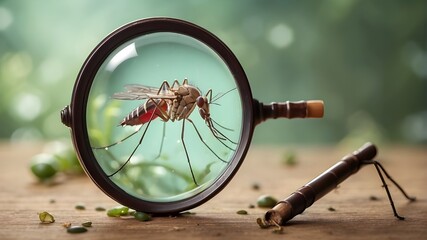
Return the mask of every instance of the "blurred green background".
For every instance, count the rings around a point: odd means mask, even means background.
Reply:
[[[183,0],[179,1],[143,0],[114,1],[100,0],[39,0],[0,0],[0,139],[18,141],[69,138],[69,130],[60,123],[59,111],[70,102],[73,85],[79,70],[91,50],[109,33],[120,26],[137,19],[158,16],[176,17],[193,22],[209,30],[223,40],[237,56],[244,68],[251,84],[254,97],[263,102],[310,99],[324,99],[326,108],[324,119],[286,120],[269,120],[256,128],[254,142],[260,144],[315,144],[358,143],[369,140],[384,143],[427,144],[427,0],[326,0],[322,1],[308,0],[265,1],[261,0],[234,1],[228,0]]]

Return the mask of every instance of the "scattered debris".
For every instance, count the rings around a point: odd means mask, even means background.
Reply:
[[[273,197],[269,195],[263,195],[259,197],[257,201],[257,206],[263,208],[272,208],[276,205],[278,201]]]
[[[83,222],[81,225],[84,227],[92,227],[92,222],[90,221],[85,221],[87,222]]]
[[[82,233],[87,232],[87,228],[86,228],[82,226],[71,226],[67,228],[67,232],[70,233]]]
[[[378,197],[371,195],[369,198],[369,200],[374,201],[378,201],[379,200]]]
[[[43,223],[51,223],[55,222],[54,216],[49,213],[45,211],[44,211],[40,213],[39,214],[39,218],[42,224]]]
[[[75,208],[75,209],[80,210],[85,210],[86,209],[84,204],[80,203],[76,205]]]
[[[135,218],[136,219],[140,221],[149,221],[153,218],[150,217],[152,216],[148,214],[143,212],[136,211],[133,215]]]
[[[249,213],[245,210],[238,210],[236,213],[240,215],[246,215]]]

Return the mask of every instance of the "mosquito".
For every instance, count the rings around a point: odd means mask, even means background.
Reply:
[[[169,121],[182,121],[181,134],[181,142],[183,147],[194,184],[198,186],[193,170],[184,137],[185,127],[185,123],[188,122],[193,126],[200,140],[213,155],[219,160],[224,163],[229,163],[225,159],[221,158],[205,141],[190,116],[197,107],[199,114],[214,137],[225,147],[233,151],[236,150],[232,147],[238,144],[229,138],[218,129],[218,127],[232,131],[232,129],[225,127],[213,120],[210,113],[210,106],[217,100],[237,88],[234,88],[222,94],[212,97],[212,89],[208,90],[205,95],[196,87],[188,83],[188,79],[186,77],[181,84],[175,79],[171,86],[165,79],[159,88],[136,84],[124,85],[126,91],[113,94],[112,98],[119,100],[147,100],[128,114],[119,124],[119,126],[139,126],[133,133],[119,141],[107,146],[99,147],[93,147],[93,149],[107,149],[124,141],[131,137],[140,131],[143,125],[146,125],[140,139],[130,155],[125,162],[118,169],[107,177],[112,177],[126,166],[141,144],[148,129],[152,121],[159,118],[163,121],[163,133],[159,153],[155,158],[156,159],[160,157],[162,151],[165,134],[165,124]]]

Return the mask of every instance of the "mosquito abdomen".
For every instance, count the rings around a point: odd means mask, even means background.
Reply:
[[[161,115],[162,115],[162,111],[166,111],[167,109],[167,104],[162,104],[155,106],[157,105],[150,101],[144,104],[139,106],[127,115],[120,123],[121,126],[131,126],[142,125],[150,121],[155,119]]]

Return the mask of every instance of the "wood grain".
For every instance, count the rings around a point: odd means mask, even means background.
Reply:
[[[427,151],[425,147],[379,147],[378,160],[382,162],[387,170],[405,189],[409,194],[417,196],[417,201],[409,204],[395,188],[390,187],[398,212],[407,218],[402,222],[394,218],[384,191],[373,167],[366,167],[343,183],[340,187],[317,202],[302,214],[290,221],[284,228],[283,234],[273,234],[271,229],[260,229],[256,223],[256,218],[263,216],[267,209],[249,208],[249,204],[255,204],[257,197],[263,194],[269,194],[279,199],[283,198],[325,170],[347,153],[355,149],[344,149],[336,147],[302,148],[253,146],[241,168],[229,185],[215,197],[203,205],[192,210],[196,214],[176,217],[155,217],[149,222],[139,222],[134,219],[120,219],[107,217],[105,212],[94,211],[99,205],[108,208],[118,205],[101,192],[86,176],[70,178],[61,177],[51,186],[39,184],[30,173],[28,166],[31,156],[42,151],[43,144],[11,144],[3,141],[0,145],[0,161],[2,173],[0,179],[0,239],[177,239],[309,239],[427,239]],[[74,235],[67,233],[61,223],[68,222],[79,224],[85,221],[93,221],[93,226],[85,233]],[[295,167],[284,166],[282,158],[289,150],[295,151],[298,163]],[[40,224],[37,212],[48,211],[55,216],[56,222],[52,224]],[[86,210],[77,210],[73,207],[80,202],[86,206]],[[242,209],[248,210],[249,215],[239,215],[235,212]],[[259,190],[254,190],[251,186],[255,181],[261,186]],[[370,200],[370,196],[378,197],[377,201]],[[327,210],[332,206],[336,211]]]

